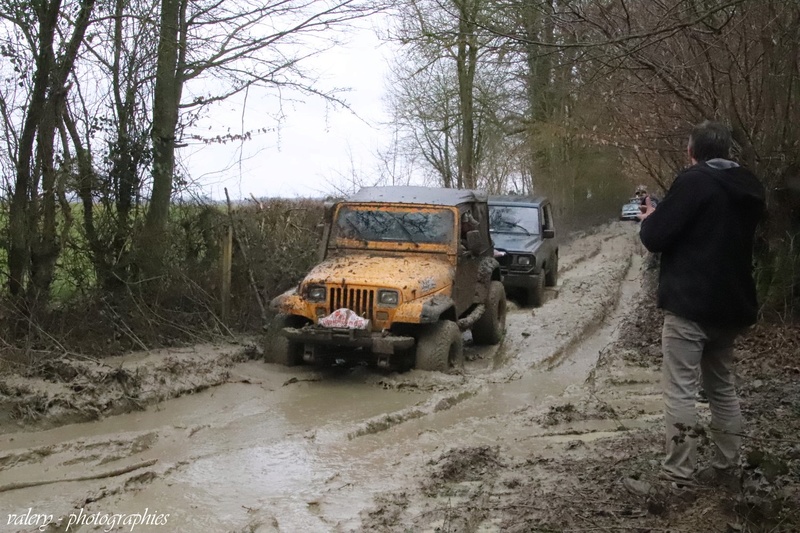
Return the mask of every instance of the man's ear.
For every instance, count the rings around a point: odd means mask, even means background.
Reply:
[[[692,152],[691,146],[689,143],[687,146],[687,155],[691,164],[696,166],[697,162]]]

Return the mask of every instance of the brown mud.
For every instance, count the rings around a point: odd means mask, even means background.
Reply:
[[[207,346],[92,361],[60,358],[31,371],[6,374],[0,381],[0,531],[104,531],[112,528],[94,523],[67,527],[70,514],[100,515],[168,514],[166,525],[138,524],[133,531],[307,532],[348,531],[424,532],[557,531],[757,531],[757,519],[772,531],[795,531],[800,457],[800,402],[797,329],[755,330],[742,341],[742,397],[752,439],[746,439],[750,493],[734,495],[705,491],[690,501],[659,493],[643,499],[626,494],[619,481],[627,475],[654,482],[662,445],[658,336],[659,315],[652,304],[652,278],[632,224],[615,223],[577,237],[561,248],[559,284],[539,309],[511,307],[505,339],[498,348],[475,347],[465,335],[467,362],[463,371],[455,374],[415,371],[395,373],[366,368],[286,368],[255,361],[245,345]],[[19,523],[25,513],[52,517],[45,529]],[[130,526],[115,525],[113,530],[130,531]]]
[[[249,349],[241,344],[209,345],[164,349],[99,359],[70,354],[38,360],[35,364],[15,364],[0,375],[0,433],[18,430],[43,429],[65,424],[98,419],[102,417],[143,409],[149,405],[182,395],[195,393],[228,381],[233,365],[246,359]]]

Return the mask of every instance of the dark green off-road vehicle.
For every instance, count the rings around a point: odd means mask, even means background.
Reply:
[[[555,287],[558,279],[558,241],[556,236],[552,205],[546,197],[508,196],[489,196],[490,229],[495,248],[505,255],[498,257],[502,270],[504,287],[510,292],[521,291],[528,304],[537,307],[544,303],[545,287]]]

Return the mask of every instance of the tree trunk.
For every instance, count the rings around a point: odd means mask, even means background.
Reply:
[[[115,0],[115,19],[113,44],[112,89],[117,120],[116,129],[116,138],[112,151],[112,165],[109,176],[115,195],[116,223],[111,241],[110,260],[106,275],[102,278],[103,286],[108,290],[114,290],[124,285],[129,279],[130,272],[129,265],[130,261],[131,213],[134,203],[134,197],[139,187],[138,169],[144,147],[138,137],[135,123],[136,95],[128,80],[123,84],[121,76],[121,57],[123,50],[123,19],[126,0]]]
[[[77,127],[68,110],[65,108],[63,114],[63,123],[75,149],[78,173],[77,192],[82,204],[82,220],[84,232],[89,246],[90,258],[97,278],[105,285],[104,280],[110,277],[110,270],[106,256],[106,250],[98,235],[94,215],[94,204],[93,193],[97,177],[93,168],[91,152],[85,147],[80,137]]]
[[[58,177],[55,165],[55,139],[60,117],[62,117],[68,91],[67,80],[72,70],[89,24],[95,0],[85,0],[81,5],[72,34],[50,78],[49,90],[38,128],[37,157],[42,179],[42,215],[41,230],[37,240],[31,243],[31,295],[33,301],[46,300],[49,296],[57,259],[60,253],[60,246],[57,227]]]
[[[22,296],[25,285],[25,278],[30,266],[30,244],[36,237],[36,227],[30,227],[30,196],[38,193],[33,185],[32,163],[34,154],[34,145],[38,128],[43,117],[50,75],[54,67],[54,53],[53,49],[54,35],[60,8],[60,0],[54,0],[51,4],[42,3],[36,11],[39,19],[39,48],[36,60],[36,71],[29,105],[18,147],[16,178],[9,213],[9,221],[10,243],[8,255],[9,271],[9,289],[12,296]]]
[[[475,33],[477,29],[476,20],[478,0],[464,0],[458,3],[459,13],[459,26],[457,60],[457,71],[459,90],[459,101],[462,124],[461,139],[459,150],[459,165],[458,188],[476,188],[475,165],[474,81],[477,58],[477,49]]]
[[[147,277],[160,275],[167,246],[166,235],[173,181],[175,159],[176,129],[183,81],[179,72],[179,39],[185,7],[184,0],[162,0],[156,76],[154,91],[152,137],[153,148],[152,189],[151,197],[145,220],[144,234],[146,238],[141,240],[137,251],[140,259],[139,263]]]
[[[39,43],[33,89],[18,150],[16,180],[9,216],[11,244],[9,251],[10,291],[13,296],[20,296],[26,288],[25,275],[30,272],[30,282],[27,286],[28,296],[36,300],[48,297],[59,252],[57,229],[57,175],[55,167],[55,134],[67,92],[66,81],[72,69],[87,28],[95,0],[87,0],[81,4],[70,39],[57,62],[54,51],[54,39],[60,13],[60,0],[49,3],[41,2],[36,9],[36,15],[39,20]],[[38,212],[39,173],[42,177],[42,214]],[[34,169],[30,166],[34,160],[34,142],[37,143]]]
[[[56,108],[61,102],[59,96],[52,94],[51,88],[51,94],[46,103],[43,115],[39,125],[39,134],[37,140],[37,156],[42,179],[41,222],[41,228],[37,237],[30,244],[30,260],[31,282],[28,288],[30,302],[38,302],[47,299],[53,278],[55,265],[60,251],[57,235],[56,206],[56,170],[54,164],[54,146],[58,112]]]

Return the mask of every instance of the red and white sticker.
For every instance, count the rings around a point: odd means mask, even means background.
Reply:
[[[354,311],[344,308],[340,308],[335,311],[326,317],[318,319],[318,324],[324,327],[337,328],[358,329],[362,330],[367,328],[369,325],[369,319],[358,316]]]

